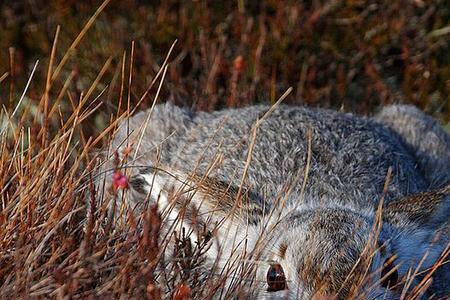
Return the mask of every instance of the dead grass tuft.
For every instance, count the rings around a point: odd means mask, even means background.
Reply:
[[[209,298],[220,291],[230,271],[217,276],[216,270],[203,270],[204,254],[211,242],[210,232],[197,232],[198,240],[192,240],[185,231],[174,232],[175,245],[169,252],[156,205],[150,206],[140,216],[126,215],[126,226],[116,227],[112,222],[102,193],[94,190],[94,172],[102,153],[97,150],[108,141],[117,124],[131,113],[136,104],[157,95],[203,109],[250,104],[294,86],[297,90],[287,98],[288,102],[314,104],[329,106],[344,105],[368,111],[380,103],[393,102],[396,96],[441,115],[448,114],[449,69],[444,42],[448,34],[443,24],[448,15],[440,9],[441,1],[424,8],[419,1],[411,1],[401,6],[402,1],[390,1],[377,5],[362,6],[356,2],[340,5],[333,2],[312,5],[272,1],[253,6],[206,3],[195,1],[180,5],[171,0],[157,5],[144,5],[134,1],[119,1],[104,11],[109,1],[104,1],[82,29],[77,26],[80,15],[93,8],[80,1],[47,1],[45,6],[52,14],[51,35],[42,31],[42,24],[51,17],[34,2],[23,1],[19,4],[2,3],[1,50],[13,45],[19,45],[0,55],[0,61],[9,63],[0,65],[0,228],[0,298],[63,298],[114,297],[160,299],[168,297],[162,292],[168,289],[175,300]],[[116,201],[120,201],[119,189],[127,187],[123,175],[117,173],[117,185],[112,188]],[[27,71],[33,53],[49,56]],[[165,52],[171,45],[174,50],[169,64],[155,54]],[[413,300],[430,284],[426,275],[423,284],[413,290]],[[136,50],[122,53],[133,35],[137,42]],[[152,24],[155,28],[146,32],[141,24]],[[172,45],[175,37],[180,39],[177,49]],[[161,85],[166,72],[170,83]],[[235,295],[246,295],[236,287]],[[410,16],[416,16],[417,23],[412,23]],[[38,31],[32,32],[33,21]],[[158,90],[153,85],[160,80]],[[52,26],[57,21],[62,27]],[[397,16],[388,19],[384,15]]]

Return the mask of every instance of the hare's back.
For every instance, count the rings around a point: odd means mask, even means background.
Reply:
[[[369,119],[329,110],[298,107],[280,106],[268,115],[257,129],[256,139],[252,140],[252,130],[257,120],[264,116],[269,107],[265,106],[252,106],[239,109],[229,109],[211,113],[198,113],[193,117],[189,126],[170,143],[176,143],[162,157],[163,163],[170,164],[186,172],[195,171],[234,185],[240,185],[245,169],[247,170],[245,184],[255,192],[271,201],[290,192],[289,201],[296,201],[300,198],[307,202],[332,202],[346,205],[353,204],[358,206],[373,207],[381,196],[389,167],[393,170],[386,201],[425,189],[425,183],[420,173],[415,167],[414,160],[397,135],[386,127]],[[251,148],[251,160],[248,164],[248,152]],[[303,189],[303,182],[306,177],[306,183]]]

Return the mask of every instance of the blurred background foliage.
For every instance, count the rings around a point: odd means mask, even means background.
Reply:
[[[135,41],[131,100],[136,103],[157,73],[174,39],[178,40],[170,59],[170,63],[160,99],[204,110],[241,106],[253,103],[275,101],[291,85],[294,89],[286,103],[338,108],[359,113],[372,113],[381,105],[395,102],[412,103],[446,122],[450,120],[450,3],[446,0],[403,0],[291,1],[287,0],[235,1],[164,1],[112,0],[101,14],[70,58],[50,93],[55,96],[68,76],[72,76],[68,91],[76,101],[89,88],[107,59],[112,57],[112,62],[96,88],[96,95],[107,86],[109,91],[102,95],[103,107],[93,118],[98,129],[116,109],[120,91],[122,61],[126,52],[126,75],[129,71],[131,43]],[[100,1],[54,0],[24,0],[20,1],[2,1],[0,5],[0,76],[7,72],[9,76],[0,83],[0,103],[8,103],[11,82],[14,82],[12,103],[18,100],[35,61],[41,60],[28,93],[28,103],[39,102],[45,86],[47,66],[57,25],[61,25],[55,61],[59,62],[88,19],[100,5]],[[153,97],[149,96],[143,106],[150,106]],[[69,98],[61,102],[69,106]]]

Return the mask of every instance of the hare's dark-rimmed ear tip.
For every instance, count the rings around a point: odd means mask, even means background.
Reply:
[[[424,192],[407,196],[393,201],[386,205],[383,211],[383,220],[394,225],[400,225],[400,223],[411,222],[420,225],[441,225],[448,222],[448,216],[450,212],[450,185],[448,185],[443,188],[433,191]]]

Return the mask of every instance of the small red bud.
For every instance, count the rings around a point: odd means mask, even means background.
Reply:
[[[127,189],[128,187],[128,181],[125,175],[118,171],[116,171],[113,176],[113,186],[114,190],[121,189]]]
[[[187,300],[191,299],[191,289],[187,284],[181,283],[176,288],[173,294],[172,300]]]
[[[244,65],[245,65],[243,56],[239,55],[234,60],[234,68],[237,73],[241,73],[244,69]]]

